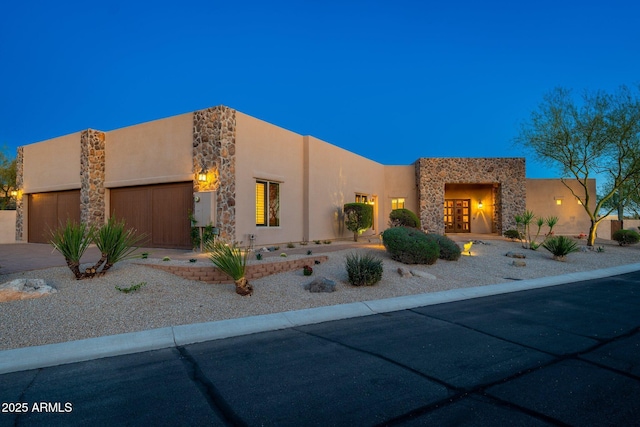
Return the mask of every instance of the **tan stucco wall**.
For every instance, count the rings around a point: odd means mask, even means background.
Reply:
[[[374,205],[374,228],[366,231],[361,235],[366,236],[378,233],[386,228],[386,220],[384,214],[384,208],[380,208],[381,201],[385,201],[385,166],[313,137],[305,137],[308,152],[306,169],[308,173],[309,203],[308,211],[309,221],[308,240],[314,240],[352,237],[353,233],[346,229],[342,215],[342,209],[345,203],[355,202],[356,193],[374,197],[376,201]]]
[[[527,179],[527,199],[526,208],[531,211],[538,217],[558,216],[559,220],[558,224],[553,228],[556,235],[577,235],[581,233],[588,233],[590,226],[590,220],[583,206],[579,204],[568,188],[558,179]],[[595,208],[596,181],[592,179],[589,183],[589,191],[592,197],[589,204],[592,212]],[[584,191],[578,182],[573,180],[566,181],[578,195],[584,195]],[[562,205],[556,205],[556,199],[562,198]],[[542,227],[544,232],[547,227]]]
[[[24,146],[23,190],[24,194],[52,191],[57,191],[73,189],[79,189],[81,185],[80,168],[81,146],[81,133],[78,132],[49,140]]]
[[[110,188],[135,185],[188,181],[193,179],[192,161],[193,125],[193,112],[168,118],[119,129],[106,133],[105,153],[106,162],[105,175],[105,187]]]
[[[16,241],[16,210],[0,210],[0,244],[15,243]]]
[[[416,180],[415,165],[411,165],[401,166],[396,165],[388,166],[384,166],[385,180],[385,197],[380,202],[380,207],[383,230],[388,228],[389,215],[392,209],[392,199],[397,198],[405,198],[405,208],[410,210],[419,216],[419,207]]]
[[[248,235],[253,233],[256,237],[254,244],[258,246],[275,243],[300,242],[303,238],[303,203],[304,199],[303,182],[303,145],[302,136],[287,130],[236,111],[236,240],[246,245],[249,243]],[[280,183],[280,227],[258,227],[255,223],[255,184],[257,179],[271,181]]]

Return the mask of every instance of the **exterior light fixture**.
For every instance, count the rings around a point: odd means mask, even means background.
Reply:
[[[198,174],[198,181],[202,182],[206,182],[207,180],[207,173],[205,169],[202,169]]]
[[[11,197],[17,197],[18,195],[18,191],[16,190],[12,190],[10,193]]]
[[[483,209],[483,203],[481,199],[478,204],[478,209]]]

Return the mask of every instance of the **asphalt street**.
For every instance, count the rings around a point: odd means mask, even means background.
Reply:
[[[127,355],[0,375],[0,426],[146,425],[353,426],[399,425],[404,426],[479,426],[514,425],[640,426],[640,271],[618,276],[304,326]]]

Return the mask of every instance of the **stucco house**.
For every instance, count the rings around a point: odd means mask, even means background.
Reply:
[[[205,203],[211,210],[210,218],[224,240],[259,246],[279,243],[349,238],[353,235],[343,226],[342,205],[356,201],[371,203],[374,208],[374,226],[364,234],[376,234],[386,229],[391,209],[403,207],[418,213],[426,231],[441,233],[501,233],[515,226],[514,216],[529,208],[541,216],[559,216],[558,233],[569,234],[588,230],[588,217],[571,192],[558,180],[526,179],[524,158],[420,158],[414,164],[401,166],[383,165],[313,137],[300,135],[224,106],[212,108],[105,132],[91,129],[20,147],[17,156],[19,193],[16,217],[16,241],[46,242],[49,229],[68,219],[101,225],[111,215],[125,219],[128,225],[148,234],[150,247],[191,248],[189,215]],[[595,180],[589,183],[595,191]]]

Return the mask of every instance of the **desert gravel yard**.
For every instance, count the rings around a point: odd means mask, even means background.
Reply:
[[[407,265],[392,261],[380,244],[364,242],[354,246],[345,242],[337,242],[326,248],[327,262],[313,266],[313,276],[304,276],[302,270],[274,275],[251,281],[255,291],[252,297],[241,297],[235,293],[233,284],[214,285],[185,279],[144,265],[154,263],[206,266],[213,264],[201,253],[196,264],[183,260],[164,261],[156,259],[126,261],[115,265],[105,276],[77,282],[65,266],[18,273],[0,275],[1,283],[17,278],[45,279],[48,284],[56,288],[59,292],[41,298],[0,303],[0,349],[11,349],[185,324],[205,322],[323,306],[380,299],[515,281],[597,269],[640,262],[640,246],[619,247],[615,241],[599,240],[595,244],[604,248],[604,252],[586,250],[569,255],[566,262],[555,261],[543,247],[535,251],[523,249],[519,243],[500,238],[477,241],[471,248],[471,256],[465,255],[457,261],[438,260],[435,265]],[[371,287],[354,287],[348,284],[344,261],[346,255],[356,251],[369,252],[383,259],[384,273],[382,281]],[[337,282],[336,291],[332,293],[311,293],[302,287],[319,275]],[[406,278],[398,274],[398,267],[430,273],[434,278],[414,276]],[[514,259],[504,255],[510,251],[526,254],[526,267],[513,266]],[[127,293],[120,292],[116,287],[127,288],[140,283],[146,283],[138,291]],[[281,259],[278,255],[250,262],[275,262]],[[315,254],[320,254],[323,248],[311,246]],[[306,255],[289,255],[287,259]]]

